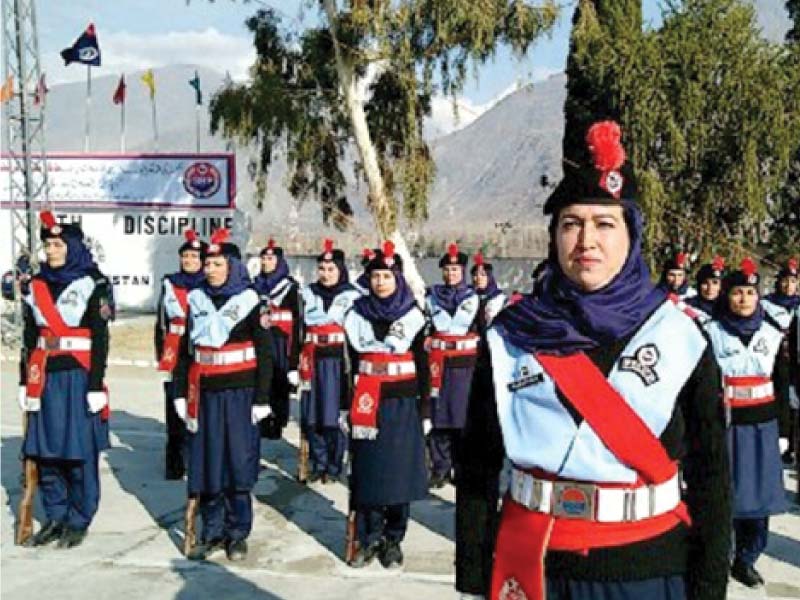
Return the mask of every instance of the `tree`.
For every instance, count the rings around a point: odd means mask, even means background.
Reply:
[[[604,19],[596,1],[581,0],[579,6],[586,16],[576,19],[571,64],[581,64],[580,76],[593,88],[611,91],[598,99],[598,115],[609,114],[609,107],[619,112],[626,145],[640,183],[640,201],[647,219],[646,249],[653,266],[665,246],[693,247],[705,258],[718,251],[735,259],[760,241],[761,226],[768,218],[768,200],[784,180],[789,160],[800,134],[796,78],[789,66],[786,48],[761,39],[752,7],[737,0],[674,0],[665,6],[661,29],[642,32],[631,20],[637,14],[632,2],[605,0],[605,5],[629,12],[631,21],[616,13]],[[628,24],[631,31],[608,27],[615,19]]]
[[[324,221],[344,230],[352,219],[351,199],[345,197],[344,157],[356,146],[356,175],[367,184],[367,204],[381,238],[392,239],[407,264],[407,274],[418,294],[423,288],[399,228],[402,218],[412,224],[427,217],[427,198],[435,171],[430,151],[422,135],[423,118],[430,113],[432,93],[438,90],[454,99],[463,88],[470,65],[479,65],[490,59],[502,43],[523,55],[537,38],[552,27],[558,12],[553,0],[534,6],[523,0],[353,0],[339,5],[335,0],[320,0],[322,26],[295,34],[282,32],[280,18],[271,10],[259,10],[246,24],[254,36],[257,57],[249,84],[227,86],[214,97],[211,106],[212,131],[221,130],[226,137],[260,144],[260,161],[256,187],[262,198],[266,191],[266,178],[277,147],[284,147],[290,173],[290,192],[300,200],[314,199],[320,202]]]

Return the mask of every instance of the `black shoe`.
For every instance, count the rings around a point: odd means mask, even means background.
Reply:
[[[197,544],[193,547],[187,556],[188,560],[207,560],[212,554],[226,547],[223,539],[217,539],[219,540],[204,541]]]
[[[735,560],[731,568],[731,576],[736,580],[748,587],[754,588],[764,584],[764,581],[759,572],[753,566],[738,560]]]
[[[62,549],[69,549],[77,546],[81,544],[87,535],[87,529],[75,529],[68,526],[65,526],[57,544],[57,548]]]
[[[385,540],[382,546],[379,558],[382,566],[388,569],[398,568],[402,566],[403,562],[403,556],[399,541],[395,541]]]
[[[784,465],[790,466],[794,466],[794,456],[792,450],[788,449],[781,456],[782,461]]]
[[[64,527],[63,523],[56,521],[48,521],[37,533],[26,540],[23,546],[32,547],[46,545],[59,539],[63,533]]]
[[[182,454],[179,452],[172,452],[168,451],[166,455],[166,463],[165,476],[167,480],[178,480],[182,479],[185,473],[185,468]]]
[[[314,483],[321,480],[324,476],[323,473],[317,472],[313,472],[308,475],[307,482],[310,483]]]
[[[368,566],[378,554],[381,548],[381,542],[376,542],[365,548],[359,548],[355,556],[347,565],[353,568],[362,568]]]
[[[226,547],[226,556],[231,561],[241,561],[246,559],[248,550],[246,541],[243,539],[239,540],[229,541]]]
[[[438,475],[432,475],[429,481],[429,485],[430,489],[439,489],[444,487],[445,483],[445,477]]]

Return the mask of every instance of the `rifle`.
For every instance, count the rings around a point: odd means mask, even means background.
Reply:
[[[299,482],[305,484],[308,478],[309,441],[306,434],[301,425],[300,434],[299,459],[298,460],[298,473],[297,477]]]
[[[349,490],[348,505],[348,512],[346,524],[345,557],[345,562],[348,564],[354,560],[358,549],[358,542],[356,536],[356,512],[353,506],[352,499],[352,491]]]
[[[16,531],[16,537],[15,541],[17,545],[23,545],[30,539],[33,534],[33,502],[38,482],[38,471],[37,464],[34,459],[22,456],[22,461],[24,484],[23,493],[19,504]],[[27,433],[28,415],[25,411],[23,418],[23,431]]]
[[[184,555],[188,557],[191,553],[196,543],[196,516],[198,505],[198,496],[189,496],[185,513],[185,533],[183,549]]]

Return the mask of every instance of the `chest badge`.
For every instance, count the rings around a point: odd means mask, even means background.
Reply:
[[[765,338],[761,337],[753,348],[753,352],[765,355],[765,356],[769,354],[769,349]]]
[[[239,306],[233,306],[223,311],[222,316],[229,319],[233,321],[239,321]]]
[[[403,323],[399,322],[394,322],[391,326],[389,330],[389,335],[397,338],[402,339],[405,337],[404,327]]]
[[[78,292],[75,290],[71,290],[60,297],[57,304],[70,305],[77,308],[78,302]]]
[[[619,365],[620,371],[631,372],[638,375],[646,387],[654,384],[660,380],[655,368],[660,359],[660,354],[657,347],[653,344],[647,344],[640,347],[635,351],[633,356],[625,356],[621,357]]]
[[[507,385],[508,390],[513,393],[530,386],[536,385],[544,381],[544,376],[543,372],[532,374],[528,366],[522,366],[519,371],[518,379],[516,379]]]

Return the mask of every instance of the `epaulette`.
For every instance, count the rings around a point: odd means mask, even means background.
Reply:
[[[700,315],[694,308],[690,306],[682,299],[674,293],[670,293],[667,298],[680,310],[694,321],[697,321]]]

